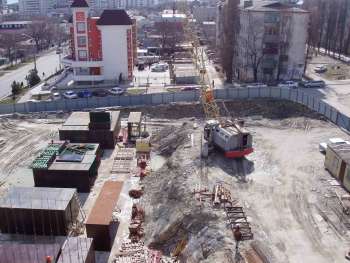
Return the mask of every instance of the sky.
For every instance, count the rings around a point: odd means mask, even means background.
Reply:
[[[7,0],[7,3],[10,4],[18,2],[18,0]]]

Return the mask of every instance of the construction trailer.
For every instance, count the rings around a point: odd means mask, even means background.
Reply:
[[[33,173],[35,186],[40,187],[50,187],[73,188],[77,188],[78,192],[89,192],[97,176],[102,154],[102,151],[99,144],[86,144],[70,143],[66,142],[51,142],[43,152],[32,162],[31,166]]]
[[[134,142],[139,138],[141,137],[141,133],[142,117],[142,113],[140,112],[130,112],[127,123],[128,139],[130,142]]]
[[[41,263],[46,263],[49,256],[52,262],[63,263],[74,263],[78,262],[83,263],[95,263],[95,254],[93,246],[93,241],[91,238],[77,237],[67,237],[61,236],[53,237],[33,236],[15,236],[10,238],[0,241],[0,263]]]
[[[249,131],[243,128],[242,125],[232,121],[221,122],[217,120],[210,120],[206,122],[204,130],[204,138],[208,143],[209,147],[212,146],[218,148],[224,152],[225,157],[230,158],[240,158],[245,156],[253,152],[252,141],[252,136]]]
[[[123,182],[113,181],[106,181],[103,186],[85,223],[86,228],[87,236],[94,239],[95,249],[99,251],[110,251],[113,245],[114,239],[116,235],[118,227],[118,223],[114,217],[113,219],[113,213],[115,212],[116,208],[123,185]]]
[[[59,130],[59,136],[60,140],[67,140],[71,142],[78,143],[96,143],[100,144],[101,148],[106,149],[114,149],[115,145],[116,145],[120,129],[121,122],[120,117],[120,111],[105,111],[103,112],[73,112],[63,125]]]
[[[58,235],[68,235],[78,217],[80,209],[80,205],[78,199],[76,189],[66,188],[26,187],[10,187],[8,191],[0,200],[0,227],[1,233],[35,235],[47,235],[51,236]]]
[[[343,144],[335,144],[329,143],[327,147],[324,165],[331,175],[337,179],[344,187],[348,191],[350,191],[350,145],[345,143]]]

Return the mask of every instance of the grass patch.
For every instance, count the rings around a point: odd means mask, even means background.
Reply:
[[[0,100],[0,104],[13,104],[14,102],[12,98],[12,96],[7,96],[9,97],[6,97]],[[22,91],[17,95],[16,96],[15,103],[17,103],[20,99],[22,96],[23,95],[28,91],[28,88],[26,87],[20,90]]]
[[[177,88],[171,87],[173,88],[167,88],[166,90],[169,92],[177,92],[181,91],[181,88]]]
[[[134,89],[128,89],[127,91],[127,95],[135,95],[144,94],[146,91],[146,89],[138,89],[132,88]]]

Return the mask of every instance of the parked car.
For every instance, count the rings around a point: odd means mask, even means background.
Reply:
[[[67,91],[63,93],[63,97],[67,99],[77,99],[78,97],[77,93],[71,90],[70,90],[68,91]]]
[[[317,66],[316,68],[315,66],[314,72],[319,73],[323,73],[327,72],[327,67],[325,66]]]
[[[62,97],[60,93],[58,92],[54,92],[52,95],[52,100],[60,100]]]
[[[319,151],[324,154],[325,154],[328,146],[328,143],[334,144],[336,145],[345,144],[350,144],[350,142],[348,141],[343,140],[345,139],[339,138],[330,138],[327,143],[325,142],[321,142],[319,145]]]
[[[278,87],[283,88],[298,88],[298,83],[294,81],[283,81],[279,83],[278,86]]]
[[[154,72],[164,72],[168,69],[168,65],[163,63],[159,63],[157,64],[156,64],[151,67],[151,71]]]
[[[88,90],[82,90],[84,91],[79,91],[78,94],[77,94],[79,98],[88,98],[92,97],[92,92]]]
[[[188,91],[199,90],[199,88],[197,87],[191,86],[187,86],[189,87],[185,87],[180,90],[183,91]]]
[[[301,82],[301,86],[305,88],[324,88],[325,86],[325,82],[321,80],[319,81],[305,81]]]
[[[250,83],[245,86],[248,88],[266,88],[267,86],[266,84],[262,83]]]
[[[92,95],[98,97],[104,97],[110,95],[107,93],[109,92],[103,89],[99,89],[97,90],[92,91]]]
[[[109,91],[110,94],[115,95],[121,95],[125,93],[125,90],[119,87],[113,87],[115,88],[111,88]]]

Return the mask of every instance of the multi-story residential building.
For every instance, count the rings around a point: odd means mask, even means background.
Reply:
[[[29,16],[38,15],[47,14],[48,11],[51,4],[51,0],[19,0],[19,12],[24,16]]]
[[[289,2],[277,1],[257,0],[255,1],[243,1],[239,9],[240,26],[235,49],[235,56],[233,60],[234,77],[241,81],[257,81],[272,82],[277,80],[300,79],[304,72],[306,53],[306,48],[309,20],[309,13],[293,5]],[[227,3],[223,2],[218,6],[217,27],[217,47],[220,48],[225,34],[223,24],[224,11]]]
[[[104,10],[100,17],[91,17],[89,14],[89,6],[85,0],[75,0],[71,6],[73,14],[71,29],[71,54],[61,60],[63,64],[72,68],[75,81],[96,81],[117,80],[121,78],[124,80],[131,80],[133,76],[134,56],[136,53],[136,27],[129,15],[123,10]]]
[[[263,1],[258,1],[253,4],[241,7],[240,12],[240,28],[237,43],[236,56],[234,59],[234,74],[237,79],[245,81],[263,81],[268,82],[278,80],[300,79],[304,72],[306,53],[306,47],[309,18],[309,13],[299,8],[279,2]]]
[[[7,7],[7,0],[0,0],[0,14],[6,13]]]

